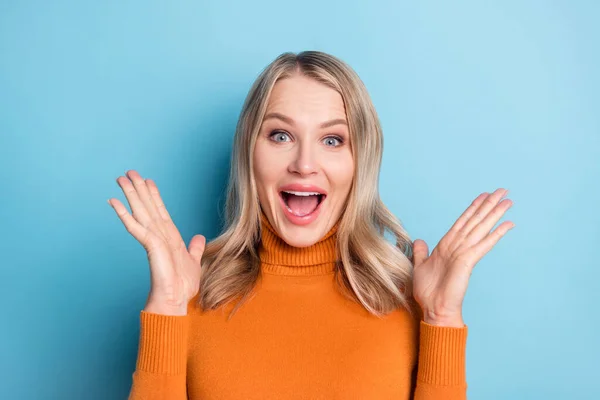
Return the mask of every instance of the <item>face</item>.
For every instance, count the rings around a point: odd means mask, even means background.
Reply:
[[[295,75],[278,81],[273,88],[253,153],[254,173],[261,207],[278,234],[289,244],[296,247],[310,246],[323,237],[339,219],[351,188],[354,171],[354,164],[350,144],[350,138],[343,98],[337,91],[308,77]]]

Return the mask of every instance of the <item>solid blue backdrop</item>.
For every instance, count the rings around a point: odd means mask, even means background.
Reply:
[[[126,201],[115,179],[131,168],[155,180],[186,242],[197,232],[212,238],[218,233],[233,133],[243,99],[260,70],[281,52],[311,49],[330,52],[352,65],[368,87],[384,127],[385,147],[380,186],[383,199],[404,224],[412,239],[423,238],[432,249],[478,193],[506,187],[514,204],[503,219],[517,224],[474,268],[463,312],[469,331],[467,350],[468,395],[474,399],[591,399],[600,396],[598,330],[600,326],[597,246],[600,238],[600,102],[600,5],[593,1],[302,1],[57,1],[0,1],[0,224],[2,328],[0,332],[0,399],[123,399],[128,393],[137,353],[139,314],[149,290],[149,271],[144,250],[126,230],[106,200],[112,196]]]

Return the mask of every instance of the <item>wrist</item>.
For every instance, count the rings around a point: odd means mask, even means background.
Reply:
[[[183,316],[187,315],[187,305],[184,307],[175,307],[167,305],[162,303],[154,302],[148,302],[144,307],[143,311],[151,313],[174,316]]]
[[[465,326],[462,316],[462,312],[460,310],[451,312],[443,312],[435,311],[431,308],[422,308],[422,319],[425,323],[436,326],[444,327],[456,327],[461,328]]]
[[[424,317],[423,320],[427,324],[440,327],[447,327],[464,328],[465,324],[462,317],[452,318],[440,319],[442,318],[434,318]]]

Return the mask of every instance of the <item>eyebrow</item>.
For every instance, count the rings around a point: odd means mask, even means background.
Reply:
[[[292,118],[276,112],[273,112],[266,115],[263,120],[264,121],[268,119],[278,119],[291,125],[295,125],[295,124]],[[336,125],[340,124],[348,126],[346,119],[334,119],[329,121],[325,122],[320,125],[320,128],[327,128]]]

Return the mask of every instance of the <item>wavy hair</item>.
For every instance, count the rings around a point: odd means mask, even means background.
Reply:
[[[326,53],[317,51],[305,51],[297,54],[289,52],[281,54],[262,71],[248,92],[237,125],[234,140],[225,207],[225,226],[221,234],[207,244],[203,256],[198,303],[204,310],[216,308],[235,299],[240,299],[230,316],[236,311],[251,294],[260,273],[258,250],[260,239],[260,207],[253,171],[253,150],[266,110],[272,88],[278,80],[301,74],[328,86],[340,93],[344,103],[349,126],[350,140],[355,167],[352,186],[340,220],[337,235],[338,262],[335,271],[337,284],[345,296],[362,304],[367,311],[380,317],[402,306],[413,316],[416,304],[412,296],[412,242],[400,222],[382,202],[378,189],[383,147],[383,135],[378,116],[365,86],[353,69],[340,59]],[[384,236],[387,231],[395,238],[395,244],[390,243]]]

